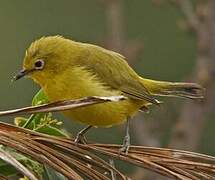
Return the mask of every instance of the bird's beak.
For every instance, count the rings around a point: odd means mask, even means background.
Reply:
[[[27,75],[33,71],[33,69],[31,70],[24,69],[22,70],[15,75],[12,80],[13,81],[14,81],[18,80]]]

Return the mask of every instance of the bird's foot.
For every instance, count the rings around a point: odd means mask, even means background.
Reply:
[[[81,133],[78,133],[74,141],[76,144],[80,144],[78,143],[83,144],[87,144],[87,140],[85,136]]]
[[[123,142],[123,146],[122,146],[119,151],[120,155],[121,153],[125,153],[127,155],[129,150],[130,144],[130,136],[128,135],[127,134],[124,138]]]
[[[84,135],[85,135],[87,131],[91,128],[93,127],[90,125],[89,125],[83,129],[79,132],[78,133],[76,137],[74,142],[77,144],[79,143],[83,144],[87,144],[87,141]]]

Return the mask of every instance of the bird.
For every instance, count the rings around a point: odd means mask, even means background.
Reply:
[[[132,118],[141,110],[145,111],[148,110],[150,105],[159,105],[160,101],[156,98],[159,96],[168,96],[181,97],[193,99],[202,99],[204,96],[204,88],[200,85],[195,83],[181,82],[173,82],[152,80],[142,77],[135,72],[127,62],[125,57],[118,53],[93,44],[78,42],[59,35],[51,36],[41,37],[30,44],[26,51],[23,63],[23,69],[14,77],[15,81],[25,76],[30,78],[40,86],[48,98],[50,102],[72,99],[79,99],[84,97],[99,96],[126,96],[125,100],[117,102],[110,102],[101,104],[97,104],[72,110],[68,110],[61,112],[66,116],[71,119],[88,125],[77,134],[75,141],[84,143],[85,133],[93,127],[110,127],[124,123],[126,123],[126,134],[123,141],[121,151],[127,153],[129,149],[130,143],[129,125]]]

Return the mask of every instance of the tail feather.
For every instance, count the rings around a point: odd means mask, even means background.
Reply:
[[[201,85],[194,83],[184,83],[172,82],[158,81],[146,79],[141,78],[141,80],[143,84],[148,90],[152,95],[161,96],[172,96],[188,98],[193,99],[200,99],[204,98],[204,94],[205,90]]]

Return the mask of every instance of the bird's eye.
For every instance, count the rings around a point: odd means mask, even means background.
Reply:
[[[36,61],[34,65],[35,67],[35,69],[40,70],[41,68],[42,70],[45,64],[43,60],[40,59]]]

